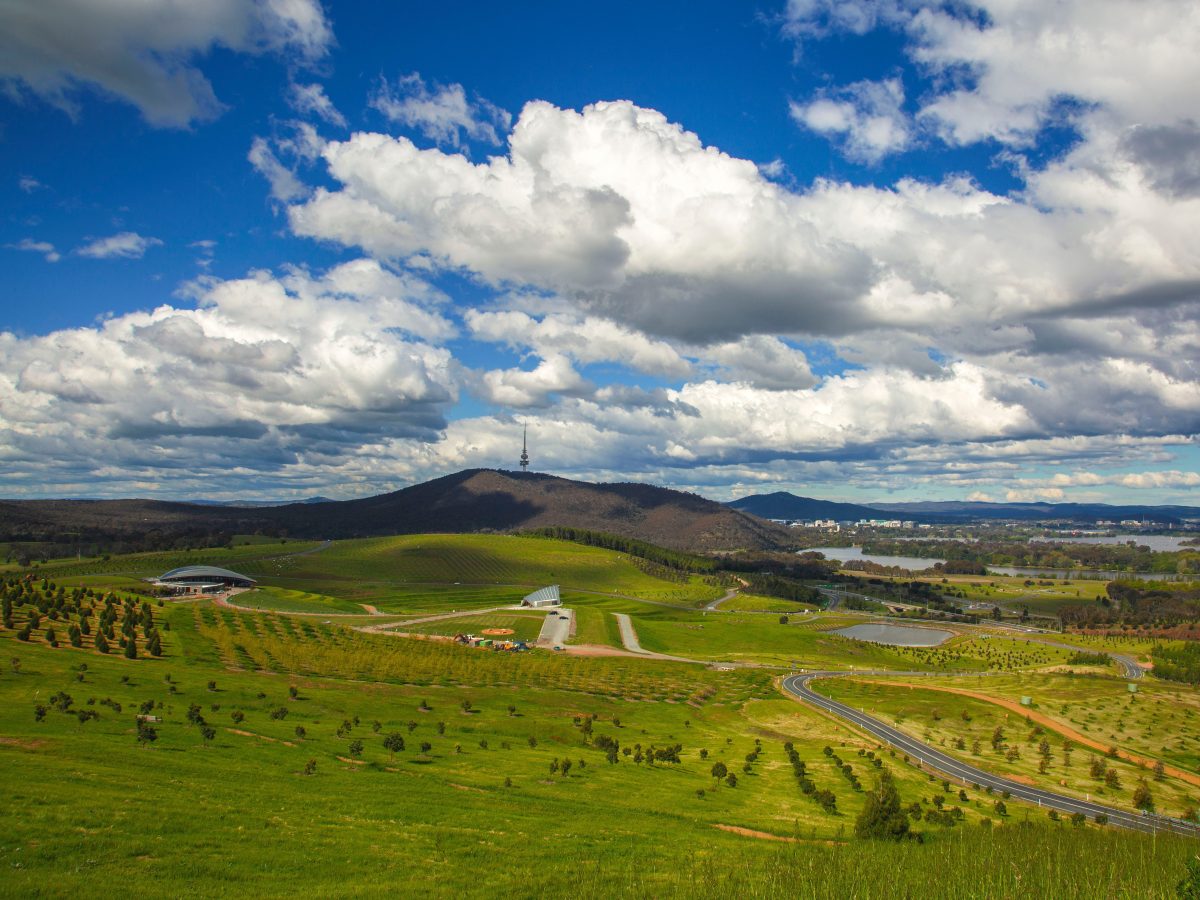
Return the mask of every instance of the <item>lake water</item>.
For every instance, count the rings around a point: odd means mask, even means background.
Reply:
[[[833,632],[853,639],[878,643],[914,647],[932,647],[940,645],[953,636],[953,632],[929,628],[901,626],[879,623],[867,623],[840,629]]]
[[[1140,546],[1146,546],[1156,552],[1172,552],[1181,549],[1183,541],[1189,539],[1185,537],[1158,535],[1146,535],[1066,536],[1057,536],[1030,538],[1028,543],[1043,542],[1087,544],[1121,545],[1131,541]]]
[[[985,564],[987,571],[993,574],[1032,578],[1042,577],[1059,580],[1076,579],[1109,581],[1119,579],[1157,581],[1178,581],[1196,577],[1171,574],[1108,571],[1104,570],[1060,569],[1006,566]],[[939,558],[924,558],[863,553],[861,547],[814,547],[802,552],[820,552],[828,559],[840,561],[862,560],[877,563],[884,566],[894,566],[913,571],[925,570],[944,560]]]
[[[863,554],[861,547],[815,547],[801,552],[820,552],[828,559],[844,562],[854,560],[862,560],[876,563],[885,566],[893,566],[915,571],[919,571],[933,567],[937,563],[946,561],[938,558],[925,558],[871,554]]]

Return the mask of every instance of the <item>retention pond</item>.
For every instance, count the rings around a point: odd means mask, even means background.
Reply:
[[[854,639],[878,643],[914,647],[931,647],[940,645],[953,636],[953,632],[943,630],[918,627],[901,626],[879,623],[865,623],[836,630],[833,633]]]

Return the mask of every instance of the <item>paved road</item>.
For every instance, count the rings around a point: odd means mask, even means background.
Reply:
[[[723,596],[712,601],[702,608],[706,611],[713,611],[718,609],[720,605],[736,596],[740,593],[740,589],[731,589]]]
[[[647,652],[641,646],[635,629],[628,614],[620,613],[614,613],[617,620],[622,641],[626,649],[632,652],[639,653],[643,653]]]
[[[573,610],[559,607],[550,610],[547,614],[536,642],[538,646],[545,647],[563,646],[569,638],[574,615]]]
[[[741,578],[736,579],[740,583],[740,587],[731,589],[723,596],[712,601],[702,608],[705,610],[710,611],[718,609],[720,605],[738,595],[742,589],[749,588],[749,582]]]
[[[835,609],[841,599],[842,592],[824,588],[817,588],[818,592],[827,597],[829,602],[826,607],[826,611],[831,611]]]
[[[1106,815],[1110,824],[1145,832],[1168,831],[1200,838],[1200,826],[1178,820],[1134,813],[1032,787],[992,774],[960,761],[908,735],[865,713],[815,692],[809,684],[815,679],[844,676],[850,673],[838,672],[818,672],[785,678],[782,683],[785,692],[795,698],[850,722],[927,767],[959,781],[1009,792],[1013,797],[1070,815],[1080,812],[1092,819],[1101,814]],[[885,675],[924,676],[932,673],[863,672],[854,674],[877,676]]]
[[[825,611],[830,611],[836,608],[844,597],[853,597],[879,604],[889,608],[905,610],[919,610],[924,607],[916,605],[867,595],[851,591],[817,587],[818,592],[830,600]]]
[[[851,591],[818,587],[817,591],[830,600],[825,611],[833,611],[845,597],[853,597],[890,607],[915,610],[921,607],[910,604],[883,599]]]

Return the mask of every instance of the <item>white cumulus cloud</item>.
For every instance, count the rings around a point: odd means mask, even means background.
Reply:
[[[333,42],[332,32],[318,0],[144,0],[132,3],[119,0],[45,0],[35,3],[0,3],[0,79],[13,94],[30,93],[75,114],[79,105],[78,93],[85,87],[136,105],[147,121],[155,126],[184,127],[195,121],[213,118],[224,108],[196,61],[218,46],[240,53],[280,53],[302,63],[319,59]]]
[[[298,270],[275,276],[262,272],[237,280],[200,279],[189,288],[195,307],[171,306],[109,318],[97,327],[71,329],[28,338],[0,332],[0,441],[10,462],[37,469],[41,489],[96,480],[126,486],[181,469],[185,479],[217,474],[235,480],[265,473],[332,476],[341,464],[374,453],[386,455],[389,440],[432,440],[445,426],[444,412],[458,395],[458,368],[448,351],[435,345],[455,334],[453,326],[437,311],[445,299],[426,283],[389,272],[371,261],[358,259],[317,276]]]

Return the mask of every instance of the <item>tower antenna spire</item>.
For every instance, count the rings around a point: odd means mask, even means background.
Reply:
[[[527,450],[527,423],[523,423],[523,446],[520,461],[520,465],[523,472],[528,472],[529,458]]]

